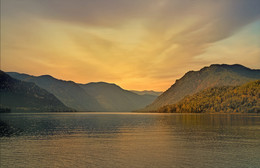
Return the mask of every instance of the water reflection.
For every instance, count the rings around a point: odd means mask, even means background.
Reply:
[[[0,126],[1,154],[1,167],[12,167],[9,163],[15,163],[14,167],[127,167],[260,167],[259,158],[260,156],[258,148],[260,145],[260,115],[251,115],[192,114],[158,114],[108,113],[104,114],[100,113],[66,113],[62,114],[58,113],[47,113],[45,114],[1,114]]]
[[[230,127],[235,127],[240,128],[244,126],[248,127],[251,125],[255,125],[260,123],[260,115],[233,114],[184,114],[168,115],[170,114],[160,115],[138,114],[120,115],[120,113],[116,114],[105,114],[91,115],[86,113],[84,114],[5,114],[1,114],[0,127],[0,136],[21,135],[44,135],[67,134],[71,134],[79,132],[83,132],[89,134],[93,134],[97,133],[100,134],[104,133],[109,134],[113,134],[118,133],[125,128],[129,130],[139,127],[161,126],[162,127],[168,128],[172,127],[184,129],[216,129],[221,130],[221,128]]]
[[[13,130],[12,129],[6,122],[0,120],[0,137],[4,137],[4,136],[8,137],[14,134],[15,131]]]
[[[259,119],[260,115],[256,114],[177,114],[173,115],[163,115],[159,118],[161,118],[163,123],[167,125],[181,124],[184,126],[203,126],[201,127],[208,126],[214,127],[225,126],[246,125],[255,124],[255,122],[259,122]]]
[[[1,131],[5,131],[8,130],[8,135],[19,136],[41,135],[46,136],[46,135],[73,134],[79,133],[90,134],[115,134],[120,132],[125,126],[129,129],[134,129],[135,127],[148,125],[152,122],[155,122],[155,118],[148,118],[144,116],[127,115],[113,114],[107,114],[101,115],[99,114],[95,115],[91,115],[87,114],[5,114],[1,116]]]

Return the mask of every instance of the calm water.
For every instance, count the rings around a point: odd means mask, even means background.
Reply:
[[[144,167],[151,168],[174,167],[179,168],[183,167],[206,168],[216,167],[225,168],[232,167],[236,168],[243,167],[260,167],[260,115],[221,115],[213,114],[209,115],[201,114],[146,114],[124,113],[42,113],[40,114],[0,114],[1,119],[0,122],[0,167],[30,167],[34,168],[43,167],[60,167],[115,168],[119,167],[126,168]]]

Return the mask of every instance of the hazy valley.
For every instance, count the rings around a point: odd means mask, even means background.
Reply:
[[[169,89],[162,93],[153,91],[130,91],[123,89],[118,85],[104,82],[95,82],[84,84],[79,84],[72,81],[66,81],[55,78],[49,75],[35,76],[13,72],[1,73],[1,105],[2,111],[28,111],[69,111],[124,112],[134,111],[151,112],[243,112],[259,112],[259,104],[260,100],[259,89],[259,84],[260,74],[260,70],[250,69],[241,65],[214,64],[208,67],[205,67],[198,71],[189,71],[181,78],[174,83]],[[240,92],[241,88],[249,87],[251,89],[245,89]],[[257,81],[253,83],[245,84],[252,81]],[[238,99],[242,97],[247,97],[244,99]],[[224,94],[230,91],[229,95]],[[222,107],[215,107],[220,104]]]
[[[103,82],[92,83],[84,84],[78,84],[72,81],[68,81],[60,80],[48,75],[37,76],[39,77],[13,72],[9,72],[8,75],[12,78],[23,81],[25,83],[33,83],[47,92],[54,95],[58,99],[65,105],[69,107],[78,111],[108,111],[127,112],[135,110],[144,107],[152,102],[157,96],[149,94],[144,94],[140,95],[130,91],[122,89],[122,88],[116,85]],[[1,96],[3,99],[5,98],[1,90]],[[6,106],[4,102],[3,106]]]

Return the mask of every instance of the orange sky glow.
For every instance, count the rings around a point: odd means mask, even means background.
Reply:
[[[162,0],[158,1],[144,0],[98,0],[94,1],[90,0],[83,1],[79,0],[1,0],[1,70],[38,75],[49,74],[59,79],[70,80],[80,83],[103,81],[117,84],[125,89],[134,90],[150,90],[163,91],[170,87],[176,80],[181,77],[189,70],[196,70],[214,63],[241,64],[256,69],[260,69],[260,0],[236,0],[222,1],[200,0],[196,1],[188,0]]]

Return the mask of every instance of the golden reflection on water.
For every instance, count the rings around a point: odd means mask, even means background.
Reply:
[[[1,167],[233,167],[255,167],[259,165],[259,158],[260,156],[258,148],[260,144],[260,119],[258,115],[239,115],[201,114],[160,114],[108,113],[104,114],[86,113],[74,114],[70,113],[58,114],[45,114],[28,115],[13,115],[1,116],[1,122],[7,125],[1,124],[1,128],[8,128],[10,134],[1,136]]]

